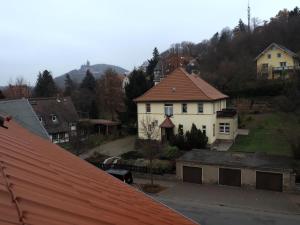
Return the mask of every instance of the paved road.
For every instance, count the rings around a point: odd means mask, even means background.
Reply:
[[[159,198],[156,198],[165,204],[170,207],[178,211],[184,215],[203,225],[300,225],[300,215],[293,214],[289,214],[273,213],[261,211],[253,209],[252,210],[246,209],[232,208],[227,206],[213,205],[205,205],[198,203],[196,205],[190,204],[181,204],[181,203]]]
[[[290,225],[300,225],[300,195],[251,189],[238,188],[225,186],[209,185],[202,185],[178,182],[169,182],[156,180],[156,182],[169,188],[164,191],[152,197],[192,219],[203,225]],[[146,181],[141,179],[135,180],[142,183]]]
[[[106,155],[111,156],[118,156],[124,153],[135,150],[134,149],[134,145],[136,136],[127,136],[127,137],[115,140],[96,147],[90,150],[86,153],[80,155],[80,158],[85,159],[91,156],[96,152]]]

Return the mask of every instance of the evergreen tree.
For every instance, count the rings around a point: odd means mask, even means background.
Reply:
[[[37,97],[51,97],[56,95],[57,93],[57,88],[51,74],[48,70],[44,70],[42,74],[41,71],[38,76],[36,85],[34,89],[34,95]]]
[[[80,87],[81,88],[89,90],[94,93],[95,91],[96,85],[96,81],[91,71],[90,73],[90,70],[87,70],[86,75],[82,81]]]
[[[134,69],[130,75],[129,76],[129,84],[125,86],[125,96],[126,94],[125,101],[125,105],[126,109],[125,113],[122,113],[119,115],[123,123],[125,123],[131,125],[135,124],[137,119],[137,108],[136,103],[132,100],[140,96],[148,90],[149,88],[145,73],[143,71]]]
[[[153,51],[152,57],[149,61],[148,59],[149,65],[147,67],[146,71],[148,82],[149,80],[149,86],[152,87],[154,83],[153,82],[154,74],[154,70],[159,60],[159,53],[157,48],[155,47]]]
[[[71,96],[71,95],[75,88],[75,85],[69,74],[67,74],[64,82],[65,84],[64,96]]]

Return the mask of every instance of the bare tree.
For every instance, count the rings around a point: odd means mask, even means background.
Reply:
[[[140,121],[140,129],[143,134],[144,134],[145,140],[145,144],[143,148],[145,156],[149,159],[150,177],[152,186],[154,185],[153,176],[153,160],[158,151],[158,144],[157,140],[159,136],[159,129],[158,125],[157,120],[152,119],[150,116],[148,116]]]
[[[11,98],[20,98],[24,97],[27,98],[31,96],[31,90],[29,82],[27,82],[22,76],[18,76],[14,82],[11,78],[8,84],[8,86],[4,91],[6,97]]]

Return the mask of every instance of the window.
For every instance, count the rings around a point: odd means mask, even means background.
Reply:
[[[228,123],[219,123],[219,133],[228,134],[230,133],[230,124]]]
[[[205,136],[206,134],[206,125],[202,125],[202,132]]]
[[[187,104],[186,103],[182,103],[182,113],[187,113]]]
[[[277,57],[280,58],[281,58],[281,53],[277,53]]]
[[[57,116],[55,115],[51,115],[52,120],[53,122],[57,122]]]
[[[271,54],[268,54],[268,59],[271,59]]]
[[[213,105],[213,113],[216,113],[215,104],[214,102]]]
[[[215,124],[213,124],[213,138],[215,135]]]
[[[198,104],[198,113],[203,113],[203,103],[201,102],[199,103]]]
[[[282,67],[286,67],[286,62],[280,62],[280,66]]]
[[[268,65],[269,64],[266,63],[262,64],[262,69],[268,69]]]
[[[150,113],[151,111],[151,107],[150,103],[147,103],[146,106],[146,113]]]
[[[164,107],[165,115],[168,116],[173,116],[173,104],[165,104]]]

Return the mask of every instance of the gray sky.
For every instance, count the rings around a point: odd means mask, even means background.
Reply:
[[[0,85],[6,85],[9,80],[22,76],[34,86],[38,71],[48,69],[53,73],[54,77],[60,75],[78,67],[89,59],[91,64],[104,63],[117,65],[129,70],[151,57],[152,51],[156,45],[160,51],[166,50],[172,43],[184,41],[191,41],[196,43],[209,38],[216,32],[227,26],[233,28],[241,17],[245,23],[247,19],[247,0],[228,0],[224,1],[202,0],[89,0],[0,0]],[[298,4],[300,0],[250,0],[251,12],[251,17],[257,17],[262,20],[268,20],[282,8],[293,9]]]

